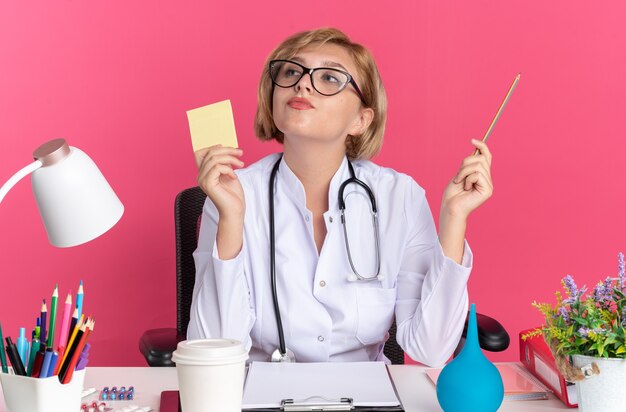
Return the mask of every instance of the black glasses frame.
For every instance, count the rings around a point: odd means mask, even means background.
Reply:
[[[309,68],[297,62],[290,60],[284,60],[271,60],[269,63],[269,75],[274,85],[283,88],[289,88],[294,86],[299,83],[299,82],[305,74],[309,74],[312,86],[319,94],[326,96],[333,96],[344,90],[348,84],[352,85],[363,103],[366,104],[364,97],[354,79],[348,72],[335,68],[323,67],[313,68]],[[332,70],[343,74],[347,76],[348,80],[343,86],[343,87],[336,92],[331,94],[323,93],[316,88],[313,76],[313,73],[318,70]],[[290,85],[286,86],[282,86],[275,81],[273,74],[273,66],[278,63],[288,63],[293,64],[303,69],[303,70],[299,78]]]

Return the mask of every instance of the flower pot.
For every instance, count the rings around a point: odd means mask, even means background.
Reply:
[[[626,405],[626,390],[624,390],[624,384],[626,381],[626,359],[618,358],[602,358],[579,355],[572,355],[573,366],[576,368],[582,368],[595,362],[601,372],[599,374],[590,376],[582,380],[577,382],[578,407],[580,412],[602,412],[619,410]]]

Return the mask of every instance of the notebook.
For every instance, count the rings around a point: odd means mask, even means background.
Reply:
[[[501,364],[495,364],[502,377],[504,388],[504,400],[536,400],[548,398],[548,389],[542,384],[519,363],[505,363]],[[436,384],[437,379],[442,369],[440,368],[435,368],[431,369],[427,369],[426,373],[432,382]]]

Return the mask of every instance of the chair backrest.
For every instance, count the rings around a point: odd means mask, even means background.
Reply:
[[[195,266],[193,254],[197,246],[198,230],[198,224],[207,195],[198,187],[193,187],[184,190],[177,195],[175,202],[176,261],[177,307],[177,330],[180,335],[185,336],[189,320],[192,297],[195,280]],[[395,319],[389,331],[390,336],[385,345],[384,352],[393,364],[404,364],[404,353],[396,341],[396,327]]]
[[[177,299],[177,332],[185,337],[189,321],[193,290],[195,281],[195,265],[193,254],[197,246],[197,229],[198,221],[202,213],[202,209],[206,199],[206,194],[198,187],[193,187],[184,190],[177,195],[175,202],[175,223],[176,245],[176,277]]]

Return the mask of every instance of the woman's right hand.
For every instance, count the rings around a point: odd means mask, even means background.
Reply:
[[[199,171],[197,180],[199,185],[216,207],[219,213],[220,220],[224,219],[243,223],[243,219],[245,211],[245,199],[242,186],[233,169],[243,167],[244,163],[238,158],[244,153],[241,149],[219,145],[215,145],[195,152],[195,157]]]

